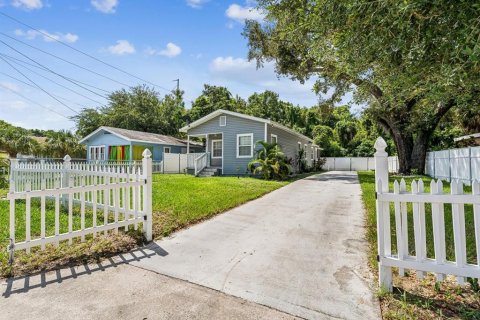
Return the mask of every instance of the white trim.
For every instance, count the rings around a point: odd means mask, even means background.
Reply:
[[[88,154],[89,160],[98,161],[106,160],[107,158],[107,152],[106,145],[92,145],[90,146],[89,147]],[[103,159],[92,159],[92,149],[101,149],[99,148],[103,148]]]
[[[163,153],[171,153],[171,147],[169,146],[164,146],[163,151]],[[169,152],[165,152],[166,150],[167,148]]]
[[[302,142],[299,141],[297,144],[297,151],[303,150],[302,149]]]
[[[275,138],[275,143],[279,144],[278,143],[278,136],[275,134],[271,134],[270,137],[270,143],[273,143],[272,138]]]
[[[268,124],[266,123],[265,122],[264,131],[264,141],[267,141],[267,135],[268,127],[267,129]]]
[[[253,133],[245,133],[243,134],[237,134],[236,137],[236,157],[239,158],[252,158],[253,156],[253,151],[254,147],[253,142]],[[240,137],[244,137],[246,136],[250,137],[251,145],[250,151],[250,155],[239,155],[239,147],[240,147],[239,143],[239,139]]]
[[[312,161],[315,160],[315,149],[312,145],[311,150],[312,153],[311,154],[311,159]]]
[[[473,134],[462,136],[455,138],[454,139],[455,143],[456,142],[463,140],[472,139],[480,138],[480,133],[475,133]]]
[[[226,126],[227,124],[227,120],[225,115],[221,116],[219,118],[219,126],[222,127]],[[224,123],[222,126],[222,119],[224,119]]]
[[[272,125],[273,126],[281,129],[301,138],[313,143],[313,140],[293,130],[278,123],[273,121],[260,118],[239,113],[221,109],[219,109],[197,120],[186,126],[182,127],[179,131],[182,132],[187,133],[189,129],[194,128],[222,114],[229,115],[250,120]]]
[[[211,158],[214,159],[223,159],[223,139],[212,139],[211,142]],[[214,142],[220,142],[222,143],[221,150],[221,156],[214,156]]]

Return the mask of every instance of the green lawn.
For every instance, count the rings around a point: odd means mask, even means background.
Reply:
[[[480,292],[473,285],[462,288],[458,287],[455,281],[449,280],[442,283],[435,283],[435,277],[431,274],[421,281],[417,280],[414,273],[407,274],[406,278],[398,278],[394,269],[394,281],[395,291],[391,294],[381,293],[382,314],[385,319],[480,319]],[[374,172],[370,171],[358,172],[361,185],[363,202],[366,209],[367,237],[370,245],[369,258],[370,265],[376,270],[378,265],[376,260],[377,250],[375,182]],[[467,259],[469,263],[476,263],[475,232],[474,228],[473,209],[472,205],[465,205],[465,223],[467,242]],[[451,205],[445,205],[445,230],[447,259],[453,261],[455,257]],[[431,212],[431,205],[426,204],[427,254],[428,258],[434,258],[433,235]],[[409,254],[415,255],[412,211],[412,205],[408,204],[408,214]],[[425,192],[430,192],[429,186],[431,178],[423,176],[404,177],[407,183],[407,191],[411,191],[410,184],[413,179],[423,179],[425,186]],[[391,218],[392,252],[396,252],[396,236],[393,203],[390,208]],[[390,190],[393,190],[393,182],[396,178],[400,182],[401,176],[390,176]],[[444,193],[450,193],[450,183],[444,183]],[[471,193],[471,187],[464,187],[465,193]]]
[[[198,178],[188,175],[160,175],[154,175],[153,186],[154,237],[165,236],[178,229],[202,220],[256,198],[283,186],[289,183],[288,181],[267,181],[253,178],[221,177]]]
[[[309,175],[301,175],[287,181],[267,181],[253,178],[221,177],[197,178],[189,175],[167,174],[163,175],[153,175],[153,235],[157,239],[170,234],[179,229],[208,218],[279,188],[295,180]],[[53,267],[62,265],[67,260],[76,263],[90,259],[89,253],[93,253],[97,258],[102,255],[102,251],[105,247],[109,253],[113,253],[131,248],[133,243],[138,241],[139,234],[132,231],[128,235],[120,240],[116,237],[97,240],[87,237],[87,243],[74,246],[64,245],[57,249],[52,246],[45,252],[33,254],[28,256],[20,252],[15,254],[21,258],[15,260],[21,262],[16,268],[26,268],[28,272],[43,267],[49,263],[50,256],[58,260]],[[0,251],[0,276],[10,275],[11,268],[7,265],[8,257],[5,249],[8,245],[9,233],[9,201],[0,200]],[[16,201],[16,240],[21,241],[25,239],[25,201]],[[38,199],[32,199],[31,232],[33,238],[38,237],[40,233],[40,203]],[[54,234],[54,201],[47,201],[46,212],[47,236]],[[60,233],[68,231],[68,214],[63,208],[60,217]],[[73,217],[74,230],[80,227],[80,209],[75,205]],[[93,225],[93,213],[86,209],[86,228]],[[98,225],[103,223],[103,212],[97,212]],[[125,245],[118,246],[114,244],[119,241]],[[74,254],[68,259],[64,258],[70,254]]]

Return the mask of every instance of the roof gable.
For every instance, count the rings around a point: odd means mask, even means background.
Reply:
[[[220,115],[229,115],[238,117],[246,119],[253,121],[264,123],[272,125],[282,130],[290,133],[312,142],[314,141],[310,138],[305,136],[279,123],[270,120],[252,116],[236,112],[220,109],[219,109],[203,117],[180,129],[180,133],[181,132],[187,133],[189,129],[194,128],[202,124],[215,118]]]

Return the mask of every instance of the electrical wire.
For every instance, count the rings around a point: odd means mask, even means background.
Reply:
[[[45,109],[49,111],[65,118],[69,120],[71,120],[70,117],[64,115],[58,112],[57,111],[45,106],[38,103],[15,91],[0,83],[0,86],[18,96],[19,96],[24,99]]]
[[[58,99],[53,95],[46,90],[39,86],[36,82],[31,79],[18,69],[5,59],[6,58],[0,57],[0,59],[4,61],[6,63],[12,68],[19,73],[25,78],[29,81],[39,89],[58,102],[70,110],[77,114],[78,114],[78,111],[77,111],[62,101]]]
[[[51,79],[27,67],[17,62],[13,61],[10,61],[17,64],[18,65],[34,74],[35,74],[55,84],[72,92],[91,101],[99,104],[102,105],[103,103],[97,100],[91,98],[81,93]],[[8,59],[12,58],[4,54],[0,53],[0,57],[4,57],[7,56],[7,60]],[[106,98],[108,97],[106,97],[102,95],[102,97]]]
[[[169,90],[163,87],[152,82],[139,77],[127,71],[121,69],[115,66],[95,57],[72,46],[55,37],[53,37],[47,33],[43,31],[33,27],[7,14],[1,11],[0,10],[0,14],[7,18],[16,22],[49,38],[71,49],[92,59],[118,71],[128,75],[141,81],[162,89],[169,92]]]

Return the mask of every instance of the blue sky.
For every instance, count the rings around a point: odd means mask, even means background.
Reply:
[[[262,13],[252,9],[252,1],[178,0],[81,0],[74,1],[46,0],[0,0],[0,11],[67,43],[72,46],[164,88],[156,88],[162,95],[175,86],[174,79],[180,78],[181,89],[185,91],[187,106],[200,94],[204,83],[227,86],[232,93],[246,98],[254,92],[260,92],[268,89],[278,92],[282,99],[304,106],[313,106],[319,99],[312,91],[312,81],[302,85],[287,79],[278,80],[274,72],[274,64],[269,64],[257,72],[254,62],[247,62],[247,42],[241,35],[244,18],[261,19]],[[5,59],[40,86],[68,106],[63,105],[39,89],[31,87],[8,76],[27,82],[25,78],[5,62],[0,59],[0,118],[13,124],[29,128],[54,129],[73,129],[74,123],[62,116],[70,116],[75,113],[69,109],[80,110],[81,106],[96,107],[106,103],[102,90],[111,91],[143,82],[110,68],[70,49],[37,32],[0,15],[0,32],[114,79],[124,85],[119,84],[58,60],[0,34],[0,39],[20,52],[63,76],[68,77],[98,88],[94,89],[100,96],[76,86],[53,74],[11,58],[35,63],[0,42],[0,54],[8,55]],[[26,67],[81,93],[83,97],[51,82],[25,68]],[[53,113],[17,95],[22,95],[58,113]]]

